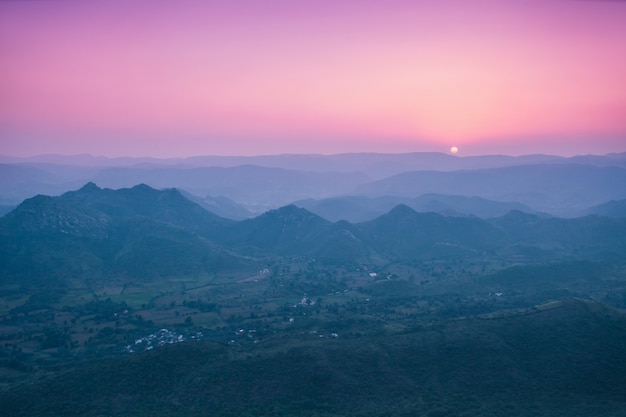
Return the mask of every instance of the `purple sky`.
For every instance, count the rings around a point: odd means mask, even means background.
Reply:
[[[0,2],[0,154],[22,156],[49,153],[173,157],[207,154],[237,155],[299,153],[446,151],[458,145],[459,155],[548,153],[566,154],[626,152],[626,1],[526,0],[405,0],[346,0],[303,2],[289,0],[195,1],[92,0],[4,1]]]

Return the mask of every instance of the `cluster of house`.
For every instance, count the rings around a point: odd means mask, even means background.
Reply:
[[[141,351],[146,351],[151,350],[157,347],[175,343],[183,342],[189,340],[198,340],[203,338],[205,336],[200,332],[192,332],[188,334],[183,334],[165,329],[161,329],[157,332],[135,340],[134,344],[127,345],[124,350],[129,353],[133,353]]]
[[[255,333],[258,332],[254,329],[245,329],[241,328],[235,331],[235,336],[245,336],[250,341],[255,344],[260,341]],[[241,347],[242,343],[241,339],[231,339],[228,343],[229,345]]]

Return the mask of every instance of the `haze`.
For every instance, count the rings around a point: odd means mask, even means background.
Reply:
[[[202,1],[108,1],[2,1],[0,10],[0,154],[14,156],[87,153],[110,156],[182,157],[196,155],[243,155],[293,153],[388,152],[448,151],[456,145],[460,156],[502,153],[512,155],[539,153],[565,155],[624,152],[626,128],[626,2],[616,1],[391,1],[385,2],[344,0],[311,2],[269,1],[208,2]]]

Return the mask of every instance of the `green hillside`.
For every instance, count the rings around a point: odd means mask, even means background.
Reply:
[[[71,365],[57,375],[0,392],[0,405],[16,416],[96,416],[100,415],[239,416],[345,416],[404,416],[413,415],[436,416],[624,416],[626,381],[626,322],[624,316],[594,303],[571,300],[539,307],[514,315],[449,321],[436,326],[411,328],[401,332],[388,332],[366,337],[340,332],[337,336],[321,337],[317,334],[301,334],[270,338],[249,350],[212,342],[188,342],[122,358]]]

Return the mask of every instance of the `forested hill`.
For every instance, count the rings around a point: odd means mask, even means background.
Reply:
[[[298,415],[329,417],[349,415],[398,417],[411,415],[496,417],[557,416],[591,417],[623,415],[626,365],[623,342],[626,338],[626,322],[624,317],[593,303],[572,300],[543,306],[513,315],[452,321],[435,326],[356,337],[344,334],[332,339],[301,335],[289,339],[273,337],[260,343],[251,351],[213,342],[200,341],[170,345],[147,353],[74,365],[55,376],[0,392],[0,404],[14,416],[139,416],[155,414],[173,416],[287,416]]]
[[[44,285],[85,275],[147,278],[186,274],[224,272],[248,266],[265,257],[299,256],[314,258],[322,262],[349,264],[417,259],[464,259],[489,253],[495,256],[526,256],[531,252],[538,258],[569,259],[575,254],[577,259],[615,259],[626,253],[626,219],[592,216],[573,219],[550,218],[514,211],[500,217],[487,220],[474,217],[446,216],[435,213],[419,213],[405,205],[400,205],[373,220],[361,223],[331,222],[292,204],[243,221],[228,220],[210,213],[174,189],[156,190],[143,184],[127,189],[102,189],[91,183],[76,191],[68,192],[58,197],[37,196],[27,200],[0,220],[1,281]]]

